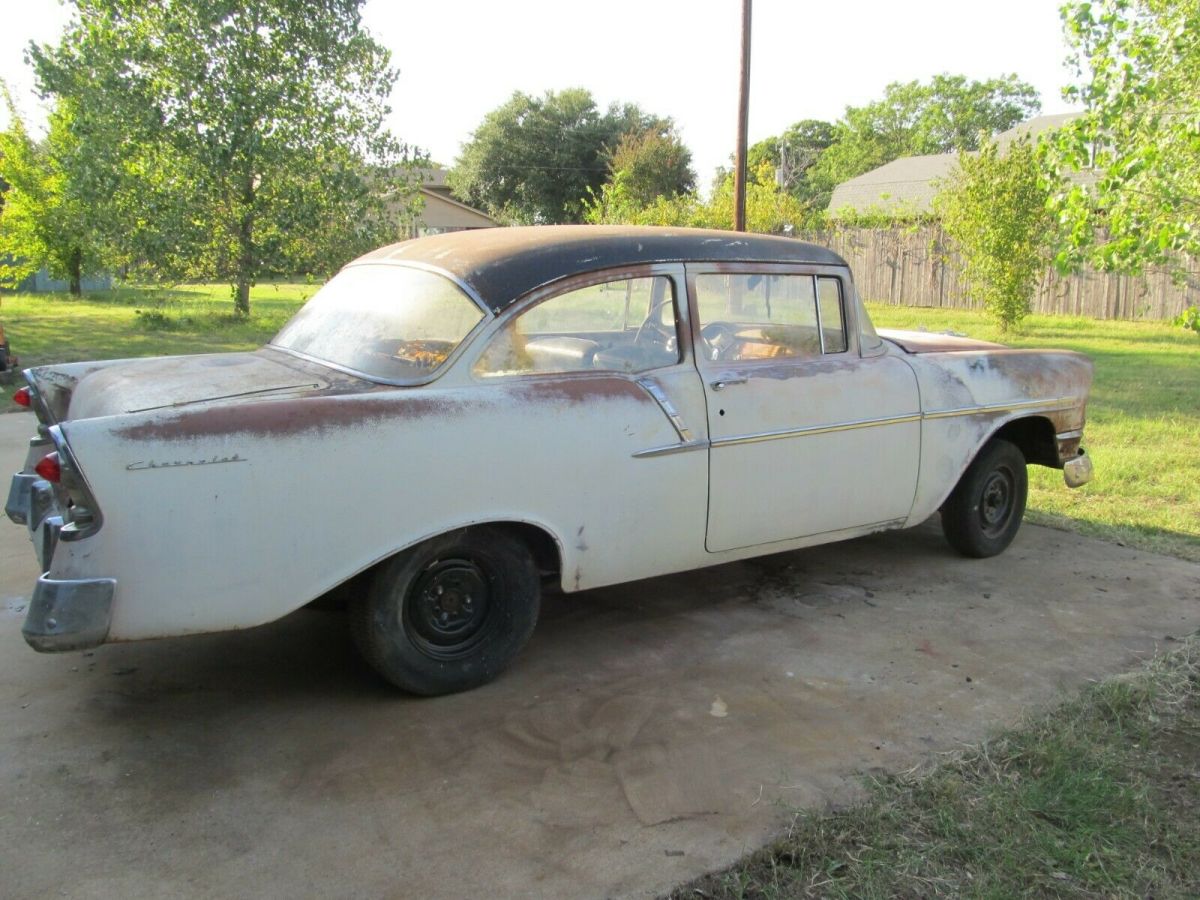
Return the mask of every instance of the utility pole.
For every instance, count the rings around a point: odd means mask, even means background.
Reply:
[[[752,0],[742,0],[742,36],[737,141],[735,160],[735,185],[734,230],[741,232],[746,231],[745,214],[747,136],[751,39],[751,12]]]

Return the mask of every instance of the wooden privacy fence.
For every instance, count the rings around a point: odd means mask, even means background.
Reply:
[[[948,248],[948,243],[940,227],[932,224],[911,228],[847,228],[802,235],[806,239],[834,249],[850,263],[859,293],[865,300],[901,306],[979,308],[963,281],[961,259]],[[1177,283],[1167,271],[1149,271],[1141,276],[1118,275],[1090,270],[1062,277],[1051,270],[1044,274],[1031,305],[1032,312],[1079,315],[1102,319],[1173,319],[1189,306],[1200,305],[1200,261],[1191,259],[1183,283]]]

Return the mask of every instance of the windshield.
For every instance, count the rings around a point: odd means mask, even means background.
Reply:
[[[380,379],[401,380],[425,378],[438,369],[484,315],[479,308],[453,281],[433,272],[387,264],[362,264],[343,269],[320,290],[273,339],[271,346],[290,350]]]

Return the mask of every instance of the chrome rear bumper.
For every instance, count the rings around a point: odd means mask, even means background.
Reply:
[[[107,638],[111,622],[112,605],[116,583],[115,579],[56,580],[43,575],[38,580],[22,631],[28,645],[41,652],[60,652],[92,648],[104,643]]]

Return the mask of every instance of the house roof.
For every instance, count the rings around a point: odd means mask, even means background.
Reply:
[[[994,136],[994,141],[1003,149],[1020,137],[1030,137],[1036,141],[1046,132],[1058,129],[1080,116],[1079,112],[1064,113],[1038,116],[1019,124],[1008,130]]]
[[[485,213],[455,199],[446,192],[422,186],[419,190],[425,205],[417,217],[419,224],[432,228],[464,228],[493,227],[499,224]]]
[[[351,263],[408,262],[442,271],[471,288],[496,313],[535,288],[567,276],[621,266],[687,261],[794,263],[845,266],[845,260],[827,248],[784,237],[713,230],[677,228],[567,225],[563,226],[530,226],[462,231],[411,240],[380,248]]]
[[[900,158],[835,186],[828,209],[835,214],[846,208],[860,213],[872,211],[918,215],[931,213],[933,199],[940,189],[939,182],[952,174],[957,165],[958,153],[948,153]],[[1080,115],[1074,112],[1035,117],[995,136],[995,141],[1002,151],[1019,138],[1030,137],[1036,141],[1045,133],[1059,128]],[[1095,180],[1091,173],[1079,173],[1071,180],[1085,184]]]
[[[414,171],[419,177],[419,182],[422,187],[430,188],[436,190],[449,190],[446,181],[447,169],[437,165],[433,165],[426,167],[418,167]]]
[[[833,190],[829,208],[834,213],[848,207],[860,212],[873,211],[919,214],[931,212],[932,201],[938,190],[938,181],[950,175],[957,165],[957,155],[953,153],[900,158],[840,184]]]

